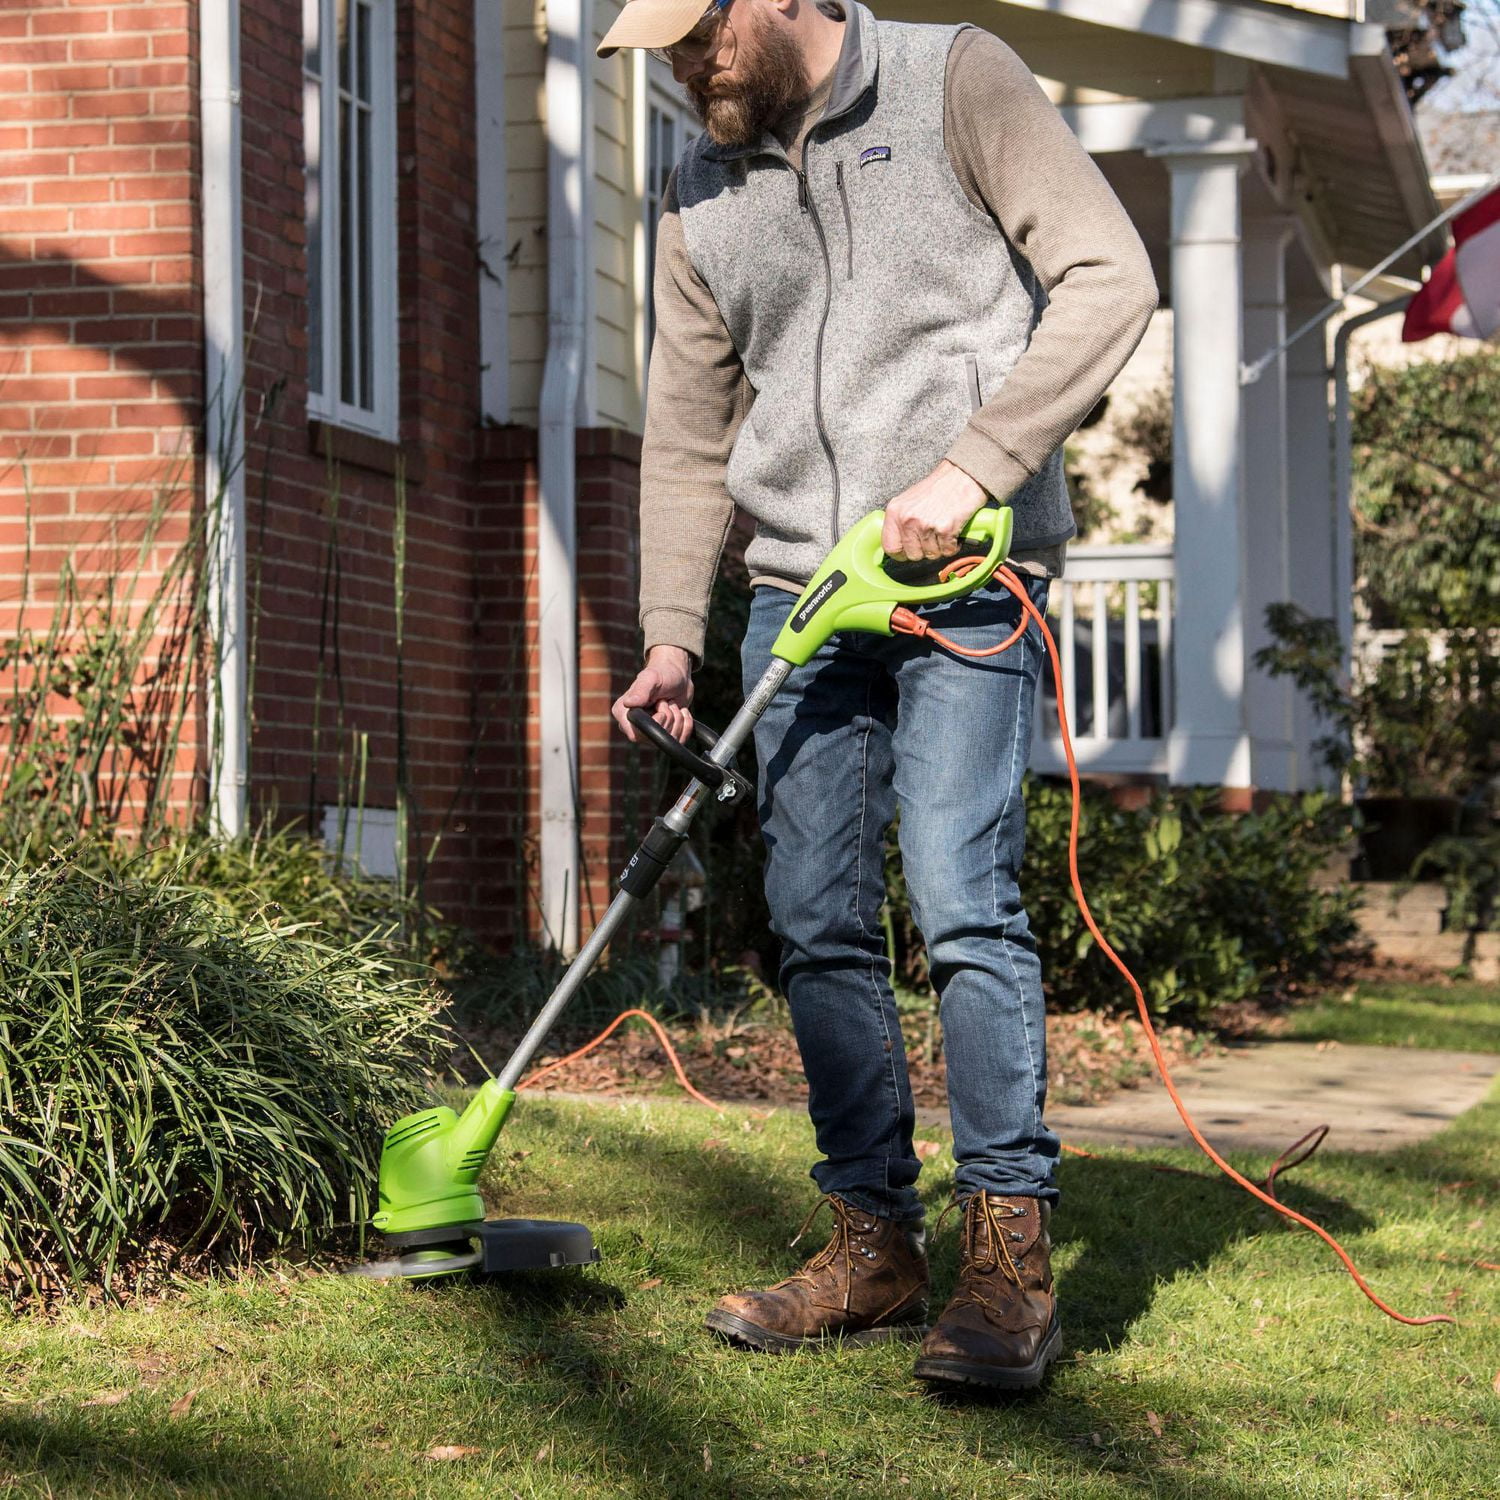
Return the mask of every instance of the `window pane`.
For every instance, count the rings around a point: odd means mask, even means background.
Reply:
[[[323,351],[324,325],[322,259],[324,243],[323,146],[322,124],[324,91],[322,72],[323,0],[304,0],[304,59],[303,104],[305,163],[304,207],[306,235],[306,264],[308,307],[308,395],[321,397],[324,388]]]
[[[319,78],[322,72],[321,22],[320,3],[304,7],[304,54],[303,63],[304,73]]]
[[[356,19],[358,36],[357,83],[357,97],[367,104],[371,99],[370,67],[371,12],[368,4],[356,4]]]
[[[373,412],[374,404],[373,377],[373,343],[374,333],[371,252],[374,229],[370,191],[371,175],[371,113],[367,110],[358,108],[358,203],[357,234],[358,244],[359,324],[357,346],[359,406]]]
[[[350,0],[334,0],[336,12],[336,23],[339,59],[339,80],[341,89],[347,92],[350,88],[351,66],[348,5]]]
[[[339,243],[340,290],[340,398],[349,404],[354,402],[354,370],[356,354],[354,343],[357,303],[355,243],[356,226],[351,146],[353,106],[345,102],[340,106],[339,175],[340,186]]]
[[[321,144],[321,86],[309,80],[304,86],[304,105],[306,152],[305,202],[308,308],[309,392],[321,395],[323,391],[323,218]]]

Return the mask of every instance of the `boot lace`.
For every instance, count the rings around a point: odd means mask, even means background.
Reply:
[[[841,1270],[843,1285],[843,1309],[847,1312],[851,1310],[854,1273],[854,1256],[858,1254],[873,1258],[857,1241],[876,1227],[872,1216],[865,1215],[863,1224],[854,1224],[855,1210],[835,1196],[825,1195],[814,1206],[789,1244],[789,1248],[796,1247],[824,1205],[830,1206],[834,1216],[833,1234],[827,1244],[780,1285],[786,1286],[800,1281],[815,1285],[823,1272],[832,1272],[836,1277]]]
[[[1022,1285],[1021,1270],[1008,1247],[1009,1231],[1001,1227],[1005,1220],[1026,1217],[1025,1212],[985,1193],[976,1193],[963,1205],[955,1198],[944,1208],[933,1233],[938,1232],[949,1213],[958,1207],[963,1209],[961,1276],[950,1305],[972,1302],[984,1307],[990,1302],[984,1294],[986,1288],[996,1289],[994,1283],[981,1279],[996,1271],[1019,1290]]]

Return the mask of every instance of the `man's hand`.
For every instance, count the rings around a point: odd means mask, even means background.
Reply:
[[[652,648],[648,655],[647,663],[630,687],[613,705],[612,715],[630,742],[637,742],[638,735],[626,716],[631,708],[640,707],[650,710],[654,719],[684,744],[692,733],[693,719],[688,707],[693,697],[692,658],[684,648],[662,645]]]
[[[912,561],[950,556],[958,549],[958,537],[969,520],[988,498],[986,489],[964,471],[945,459],[926,477],[887,503],[881,544],[886,555]]]

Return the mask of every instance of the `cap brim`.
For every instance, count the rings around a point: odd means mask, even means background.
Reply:
[[[669,47],[682,40],[703,16],[707,0],[629,0],[596,49],[596,56],[606,59],[622,48],[658,48]]]

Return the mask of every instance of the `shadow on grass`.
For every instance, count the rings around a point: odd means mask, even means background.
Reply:
[[[276,1435],[268,1432],[264,1443],[212,1430],[199,1420],[165,1422],[157,1410],[150,1425],[133,1420],[132,1404],[99,1412],[0,1411],[0,1480],[5,1494],[58,1496],[115,1495],[128,1483],[143,1491],[190,1500],[216,1500],[229,1496],[274,1500],[360,1500],[368,1494],[365,1480],[332,1462],[306,1462],[274,1450],[284,1446]]]
[[[1206,1164],[1203,1173],[1162,1171],[1145,1162],[1115,1156],[1065,1160],[1059,1176],[1065,1200],[1052,1220],[1055,1247],[1081,1246],[1081,1252],[1057,1282],[1068,1348],[1088,1352],[1115,1348],[1126,1338],[1132,1325],[1150,1308],[1159,1284],[1205,1268],[1230,1245],[1262,1234],[1309,1233],[1258,1202]],[[1371,1221],[1348,1204],[1292,1179],[1277,1179],[1277,1194],[1284,1203],[1340,1237],[1371,1227]]]
[[[506,1214],[522,1212],[516,1204],[528,1204],[526,1212],[613,1215],[692,1224],[698,1244],[716,1256],[728,1257],[742,1253],[775,1266],[796,1264],[803,1256],[786,1257],[786,1245],[796,1227],[816,1199],[816,1190],[806,1178],[788,1178],[783,1170],[740,1147],[739,1116],[722,1117],[703,1110],[703,1135],[718,1144],[711,1148],[652,1133],[601,1134],[590,1150],[603,1169],[592,1183],[578,1178],[589,1158],[581,1158],[572,1169],[579,1186],[566,1207],[530,1199],[526,1182],[502,1183],[496,1200]],[[532,1105],[532,1127],[549,1132],[548,1105],[542,1099]]]

